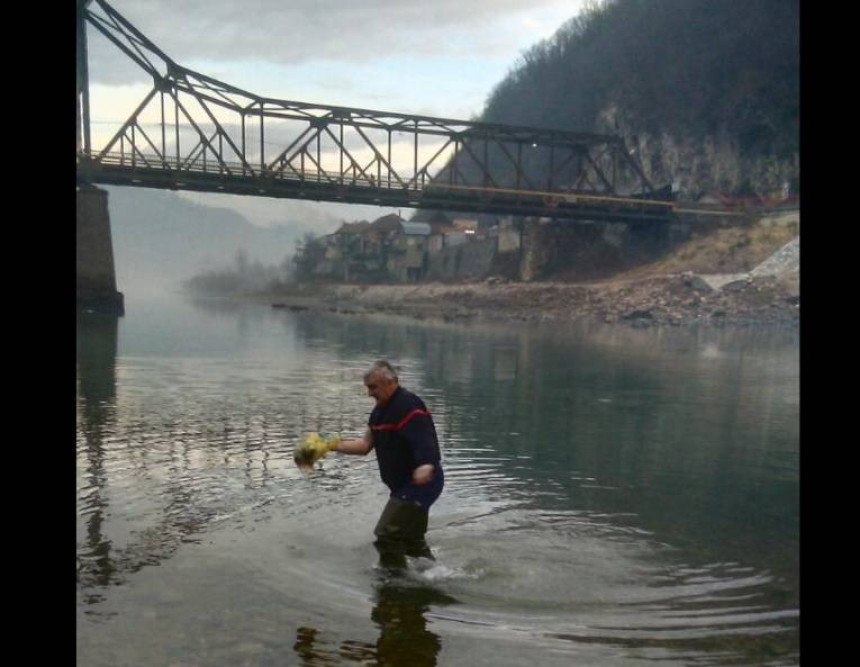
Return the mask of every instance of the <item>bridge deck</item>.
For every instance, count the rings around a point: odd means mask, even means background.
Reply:
[[[664,222],[672,218],[675,202],[585,193],[494,188],[440,183],[414,179],[403,184],[361,175],[347,176],[340,172],[307,170],[297,177],[279,170],[251,169],[240,163],[201,164],[179,168],[175,163],[137,159],[116,155],[102,155],[99,160],[80,159],[79,172],[88,181],[105,184],[218,193],[398,207],[618,222]]]

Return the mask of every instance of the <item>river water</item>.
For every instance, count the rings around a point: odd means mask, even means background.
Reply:
[[[799,665],[799,334],[793,329],[639,329],[595,325],[497,326],[438,324],[364,316],[295,312],[259,305],[138,298],[127,294],[127,315],[120,319],[80,313],[77,334],[77,655],[80,666],[386,665],[423,666]],[[362,433],[372,404],[362,388],[361,373],[377,358],[388,358],[401,368],[401,384],[421,395],[434,415],[446,468],[446,490],[431,512],[428,536],[437,563],[413,563],[405,575],[393,576],[378,568],[371,533],[386,498],[373,457],[329,456],[307,475],[291,463],[292,445],[306,431]]]

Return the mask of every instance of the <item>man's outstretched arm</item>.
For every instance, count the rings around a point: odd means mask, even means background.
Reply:
[[[363,437],[359,438],[341,440],[333,450],[341,453],[353,455],[367,455],[373,447],[372,433],[368,428]]]

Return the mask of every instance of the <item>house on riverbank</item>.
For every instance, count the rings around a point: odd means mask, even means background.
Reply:
[[[419,282],[427,273],[429,246],[429,239],[433,231],[429,224],[420,222],[404,222],[400,224],[399,232],[392,237],[392,247],[389,255],[388,270],[396,282],[403,283],[410,283]]]
[[[349,282],[367,283],[376,282],[415,282],[421,279],[426,271],[428,241],[433,229],[426,223],[407,222],[396,214],[388,214],[371,222],[363,221],[351,223],[344,222],[336,231],[320,240],[324,247],[321,259],[312,270],[317,277]]]
[[[476,219],[461,217],[450,218],[442,212],[420,212],[408,222],[396,214],[388,214],[373,221],[345,222],[333,233],[318,240],[317,262],[311,267],[312,275],[320,279],[351,283],[397,283],[412,284],[428,280],[445,281],[480,278],[489,273],[499,253],[517,252],[519,247],[519,230],[509,218],[488,227]]]
[[[700,253],[717,252],[722,244],[729,243],[737,260],[718,272],[731,273],[748,270],[743,258],[746,247],[756,247],[757,241],[746,236],[753,231],[785,243],[799,233],[799,211],[782,206],[758,211],[742,218],[714,219],[706,225],[683,218],[663,226],[602,222],[573,222],[548,219],[503,217],[479,220],[477,225],[456,218],[449,220],[440,214],[415,217],[409,222],[392,213],[371,223],[344,223],[338,231],[321,241],[326,244],[324,258],[308,265],[304,273],[326,281],[359,284],[397,284],[474,282],[490,278],[527,282],[554,279],[568,282],[606,279],[625,272],[659,266],[677,248],[689,243],[700,244]],[[695,264],[666,271],[700,270]]]

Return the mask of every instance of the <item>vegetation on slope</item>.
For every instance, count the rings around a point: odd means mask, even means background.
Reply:
[[[795,0],[610,0],[590,6],[562,26],[554,36],[525,51],[506,77],[493,89],[480,120],[587,132],[608,130],[598,125],[600,114],[613,106],[621,110],[628,130],[705,138],[721,134],[731,137],[743,158],[767,158],[791,162],[799,151],[799,2]]]

